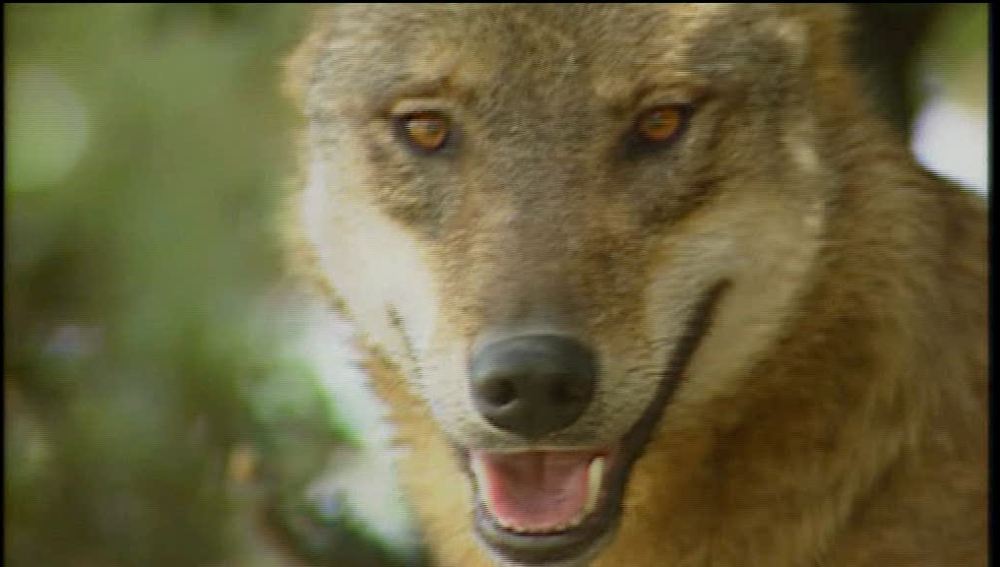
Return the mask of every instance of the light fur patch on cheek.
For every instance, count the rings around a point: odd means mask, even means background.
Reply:
[[[735,262],[732,240],[724,231],[713,232],[709,225],[708,230],[683,236],[664,243],[664,248],[668,251],[653,273],[646,296],[647,312],[647,332],[658,348],[654,355],[657,360],[666,361],[670,356],[677,342],[686,331],[686,327],[696,305],[708,290],[722,280],[729,277]]]
[[[809,277],[821,244],[818,232],[821,226],[822,212],[809,204],[795,201],[785,202],[780,196],[769,199],[759,198],[729,205],[711,224],[725,228],[731,248],[728,252],[705,256],[703,264],[715,264],[715,277],[724,277],[732,281],[716,308],[711,326],[691,359],[688,369],[690,385],[678,392],[677,402],[711,398],[721,392],[730,391],[732,381],[743,375],[773,341],[793,313],[795,303]],[[696,268],[708,272],[709,267]],[[689,265],[686,270],[697,269]]]
[[[445,429],[462,438],[484,426],[474,409],[464,381],[464,358],[447,329],[440,328],[436,319],[441,303],[432,272],[423,260],[423,248],[411,234],[379,210],[353,177],[348,175],[350,155],[338,160],[325,161],[317,156],[310,168],[308,185],[302,196],[301,214],[308,236],[315,248],[321,270],[346,305],[349,317],[361,333],[384,350],[389,357],[403,367],[414,391],[422,396]],[[390,305],[399,316],[396,323],[389,313]]]
[[[315,248],[320,266],[325,276],[345,303],[351,318],[365,335],[385,350],[391,358],[407,367],[411,376],[429,347],[438,306],[433,276],[424,259],[421,245],[413,234],[380,211],[349,171],[359,167],[350,163],[358,157],[346,155],[339,159],[327,161],[317,152],[310,167],[308,184],[301,196],[300,213],[309,239]],[[390,315],[393,309],[398,317]]]

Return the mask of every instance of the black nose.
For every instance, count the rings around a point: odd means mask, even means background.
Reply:
[[[530,438],[537,438],[570,425],[582,415],[593,397],[597,373],[594,353],[585,345],[569,337],[537,334],[516,336],[489,344],[479,350],[472,359],[470,369],[472,396],[478,410],[487,420],[498,428]]]

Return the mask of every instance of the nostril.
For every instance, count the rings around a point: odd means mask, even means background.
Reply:
[[[551,386],[549,391],[550,399],[557,404],[561,404],[574,401],[583,397],[581,389],[573,386],[574,382],[571,376],[563,375],[555,375],[550,377]]]
[[[512,379],[508,378],[499,378],[491,381],[485,389],[483,393],[485,400],[493,406],[498,408],[506,406],[515,400],[517,393]]]

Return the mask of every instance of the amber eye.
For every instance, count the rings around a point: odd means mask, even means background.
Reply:
[[[436,112],[418,112],[402,117],[401,122],[403,133],[409,142],[415,147],[421,150],[431,152],[440,149],[447,140],[450,128],[447,118]]]
[[[684,108],[677,106],[660,106],[645,112],[639,116],[636,125],[637,132],[645,141],[653,143],[661,143],[670,140],[680,131],[684,118]]]

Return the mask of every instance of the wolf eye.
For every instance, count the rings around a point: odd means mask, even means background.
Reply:
[[[418,112],[403,116],[400,120],[402,132],[410,144],[420,150],[427,152],[433,152],[442,148],[447,140],[450,129],[449,120],[444,116],[435,112]]]
[[[659,144],[672,140],[680,131],[686,117],[685,106],[666,105],[653,108],[643,113],[638,117],[635,128],[637,133],[644,141]]]

